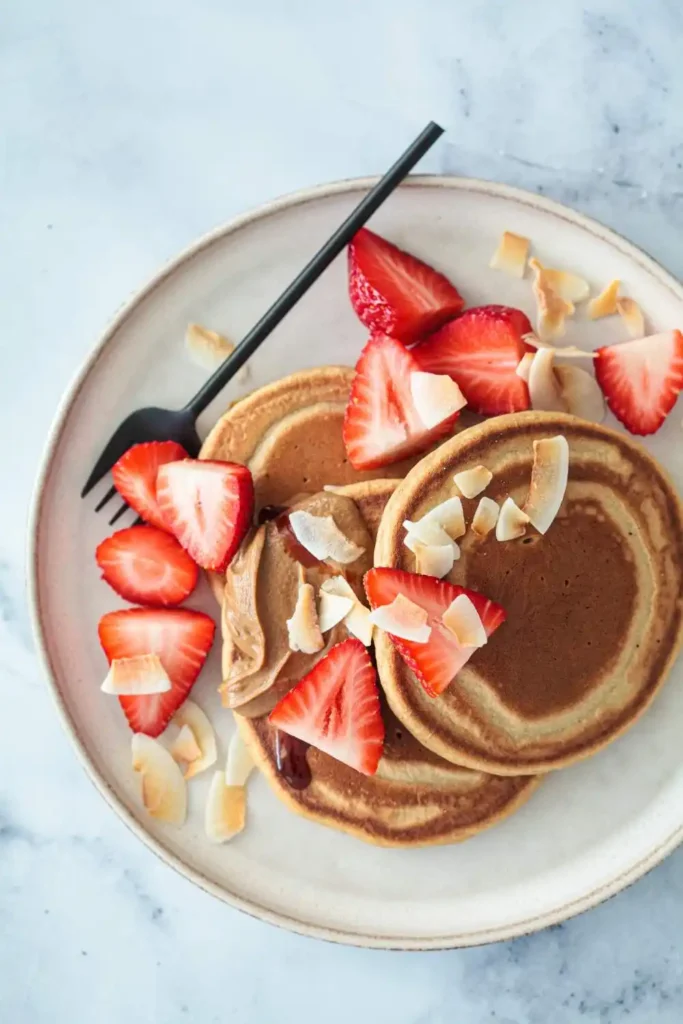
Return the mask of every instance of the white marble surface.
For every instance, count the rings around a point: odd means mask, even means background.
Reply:
[[[610,903],[564,925],[502,946],[429,954],[367,952],[311,942],[241,916],[203,894],[155,859],[110,812],[88,782],[58,724],[34,655],[24,598],[23,555],[27,503],[41,446],[61,392],[111,313],[160,263],[207,229],[254,204],[309,183],[381,171],[430,116],[444,121],[449,136],[424,162],[424,169],[494,178],[545,192],[613,225],[681,275],[683,271],[683,144],[680,133],[683,86],[680,53],[683,13],[674,0],[595,0],[589,12],[576,0],[420,0],[287,0],[120,0],[112,5],[75,0],[28,0],[1,5],[0,34],[0,491],[0,1019],[6,1024],[220,1021],[281,1022],[393,1020],[397,1024],[622,1022],[678,1024],[683,1017],[683,850]]]

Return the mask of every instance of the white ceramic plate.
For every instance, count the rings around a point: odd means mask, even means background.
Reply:
[[[203,808],[210,772],[191,783],[189,820],[182,830],[156,824],[139,808],[137,779],[130,769],[130,733],[116,701],[99,693],[106,665],[95,632],[99,616],[122,603],[98,577],[93,552],[108,531],[105,517],[92,511],[107,482],[82,502],[80,488],[113,427],[131,410],[146,403],[178,407],[199,387],[204,375],[188,363],[182,343],[186,324],[193,319],[238,339],[251,326],[373,183],[365,180],[330,185],[280,200],[241,218],[199,242],[167,268],[120,312],[65,398],[50,438],[33,508],[31,568],[35,630],[61,717],[90,776],[117,813],[159,856],[202,887],[239,908],[306,934],[362,945],[410,948],[460,946],[507,938],[551,924],[600,902],[655,866],[683,837],[683,756],[679,729],[683,716],[683,685],[680,663],[653,707],[629,734],[589,761],[551,776],[523,809],[503,824],[459,846],[410,851],[381,850],[299,818],[282,806],[260,777],[250,787],[247,830],[232,843],[214,847],[203,836]],[[372,221],[378,230],[448,273],[471,305],[501,301],[533,312],[530,284],[487,269],[489,260],[504,228],[530,237],[542,262],[581,272],[597,290],[614,276],[645,311],[651,329],[666,329],[683,322],[683,289],[655,263],[618,236],[567,209],[530,194],[485,182],[419,177],[400,189]],[[202,434],[235,396],[301,367],[327,363],[353,363],[366,337],[347,299],[344,258],[339,258],[253,358],[249,382],[231,386],[201,420]],[[218,703],[219,660],[217,647],[192,694],[216,723],[223,758],[233,723]],[[648,445],[683,486],[683,435],[678,411]],[[625,339],[626,332],[617,317],[591,324],[579,317],[566,338],[590,345]],[[207,587],[190,604],[215,612]]]

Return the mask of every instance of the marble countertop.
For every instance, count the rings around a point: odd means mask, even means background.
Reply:
[[[0,420],[3,438],[0,465],[0,1017],[7,1024],[217,1021],[304,1023],[391,1020],[396,1024],[593,1022],[678,1024],[683,1018],[683,848],[628,891],[579,918],[528,938],[480,949],[424,954],[361,951],[300,938],[240,915],[196,889],[155,859],[107,808],[87,779],[61,730],[35,657],[25,604],[23,558],[27,505],[39,454],[60,394],[115,308],[168,257],[217,223],[275,195],[321,181],[382,171],[428,118],[442,120],[449,134],[424,161],[423,170],[492,178],[549,194],[615,227],[683,277],[683,143],[680,132],[683,86],[680,51],[683,11],[671,0],[597,0],[588,12],[578,0],[510,4],[500,0],[346,0],[250,0],[125,0],[105,5],[76,0],[32,0],[4,6],[0,27]]]

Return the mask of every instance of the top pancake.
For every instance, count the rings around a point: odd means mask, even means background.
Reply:
[[[416,571],[414,557],[404,545],[403,519],[415,520],[455,492],[453,474],[483,463],[495,475],[485,494],[500,503],[510,494],[521,507],[527,495],[533,456],[532,441],[563,434],[569,443],[569,483],[561,512],[544,537],[530,527],[522,541],[498,542],[492,534],[480,542],[469,529],[461,544],[461,555],[448,579],[481,592],[504,607],[508,618],[438,699],[429,698],[382,633],[376,641],[378,669],[389,703],[400,720],[428,747],[453,762],[501,774],[535,773],[561,767],[593,753],[630,726],[651,702],[665,678],[680,646],[683,597],[683,520],[680,502],[664,472],[641,446],[615,431],[557,413],[527,413],[495,418],[461,433],[422,460],[409,474],[388,502],[377,540],[374,563]],[[463,502],[468,523],[480,497]]]

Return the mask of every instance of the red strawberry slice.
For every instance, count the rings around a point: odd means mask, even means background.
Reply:
[[[365,647],[358,639],[351,638],[334,646],[296,686],[278,703],[269,716],[269,721],[279,729],[309,744],[366,775],[374,775],[382,754],[384,741],[384,726],[381,713],[376,673]]]
[[[462,648],[455,636],[442,622],[443,615],[457,595],[466,594],[474,605],[489,637],[505,620],[506,616],[502,608],[479,593],[433,577],[390,568],[372,568],[363,579],[368,599],[373,609],[391,603],[400,593],[429,613],[430,639],[423,645],[388,634],[398,652],[415,674],[429,697],[436,697],[444,691],[475,652],[477,648]]]
[[[378,335],[370,339],[359,358],[343,425],[344,444],[351,464],[357,469],[371,469],[380,467],[427,449],[432,443],[449,433],[458,417],[457,412],[430,429],[424,426],[415,409],[411,391],[410,378],[412,373],[421,369],[413,353],[407,350],[396,340],[386,335]]]
[[[198,578],[198,570],[196,565],[174,537],[168,533],[153,526],[138,525],[117,532],[99,545],[96,551],[96,559],[105,581],[122,597],[131,603],[154,606],[172,606],[180,604],[195,588]]]
[[[385,333],[408,343],[436,329],[457,315],[464,306],[464,301],[455,288],[443,274],[364,227],[356,235],[349,246],[349,293],[354,310],[365,326],[373,333]]]
[[[112,469],[113,483],[126,502],[147,522],[165,530],[164,523],[156,502],[156,481],[159,468],[163,464],[186,458],[188,454],[182,446],[173,441],[159,442],[155,441],[133,445],[116,463]]]
[[[172,683],[171,691],[152,695],[119,697],[119,701],[132,730],[156,737],[162,732],[177,709],[185,701],[206,659],[214,638],[215,624],[210,617],[200,612],[183,609],[131,609],[108,613],[101,618],[98,629],[101,645],[110,663],[115,659],[156,653]]]
[[[253,481],[248,467],[235,463],[186,459],[161,466],[157,480],[157,500],[166,529],[170,530],[197,563],[205,569],[223,572],[236,552],[252,520],[254,497]]]
[[[503,306],[491,305],[466,310],[458,319],[446,325],[412,351],[423,370],[437,374],[449,374],[459,386],[471,409],[483,415],[494,415],[527,410],[530,406],[528,386],[515,372],[524,353],[536,351],[523,341],[523,336],[533,330],[525,314],[519,310]]]
[[[683,336],[678,329],[648,337],[604,347],[597,351],[595,362],[596,378],[614,415],[632,434],[647,435],[657,431],[674,405],[683,385]]]

